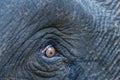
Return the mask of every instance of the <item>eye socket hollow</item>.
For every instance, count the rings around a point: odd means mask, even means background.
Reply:
[[[42,52],[45,56],[50,58],[55,56],[56,52],[55,48],[51,45],[49,45],[45,47],[42,51]]]

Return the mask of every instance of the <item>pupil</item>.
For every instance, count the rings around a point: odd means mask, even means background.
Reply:
[[[51,55],[54,53],[50,52]]]

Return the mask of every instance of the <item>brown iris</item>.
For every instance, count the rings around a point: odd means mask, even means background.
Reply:
[[[56,52],[55,48],[51,45],[49,45],[45,47],[46,48],[42,50],[42,52],[45,56],[50,58],[51,57],[55,56]]]

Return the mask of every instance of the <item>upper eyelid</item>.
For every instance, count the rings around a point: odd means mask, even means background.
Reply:
[[[52,45],[49,47],[53,46],[51,47],[55,47],[57,43],[56,42],[55,40],[49,39],[45,41],[44,41],[42,45],[40,46],[44,48],[47,47],[45,46]]]

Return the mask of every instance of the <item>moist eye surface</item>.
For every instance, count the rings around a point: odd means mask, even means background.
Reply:
[[[51,45],[46,46],[42,51],[42,54],[46,55],[45,56],[50,58],[55,56],[57,54],[56,49]]]

